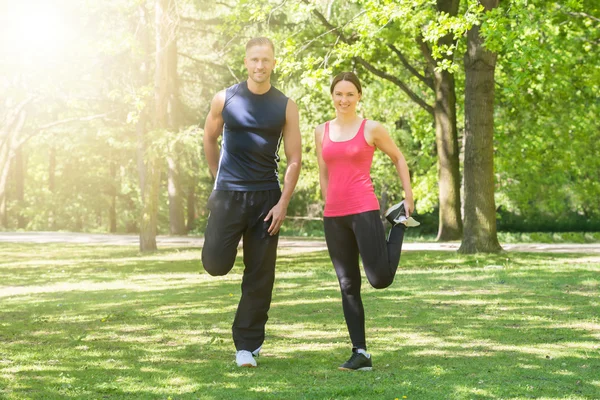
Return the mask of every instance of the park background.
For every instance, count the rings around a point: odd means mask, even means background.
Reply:
[[[299,104],[304,155],[301,177],[289,208],[283,234],[320,236],[322,208],[314,149],[313,127],[335,116],[327,89],[332,75],[344,70],[354,70],[365,84],[360,113],[384,124],[405,155],[411,171],[417,210],[423,225],[410,234],[432,240],[463,240],[463,252],[498,251],[497,232],[534,232],[533,240],[597,241],[600,224],[599,90],[600,72],[598,3],[594,1],[455,1],[235,1],[229,2],[112,0],[104,2],[59,0],[53,1],[1,2],[0,63],[0,226],[5,230],[140,233],[142,251],[155,249],[155,234],[202,234],[207,215],[205,204],[213,183],[203,158],[202,128],[213,94],[246,78],[243,61],[245,41],[256,35],[268,36],[274,40],[278,64],[272,82]],[[371,174],[383,209],[401,199],[401,188],[392,164],[378,151]]]
[[[342,400],[553,399],[600,399],[600,162],[599,151],[600,5],[596,0],[419,0],[401,1],[379,0],[216,0],[0,0],[0,399],[161,399],[289,399]],[[242,62],[246,40],[259,34],[273,38],[279,62],[272,81],[299,104],[304,153],[303,169],[280,240],[276,283],[259,368],[241,370],[235,366],[230,326],[239,300],[243,263],[240,253],[230,274],[216,279],[203,272],[200,260],[206,201],[213,184],[202,151],[202,125],[214,93],[246,78]],[[346,374],[336,368],[350,353],[338,284],[322,236],[322,210],[313,140],[313,126],[335,116],[327,89],[332,75],[343,70],[355,70],[365,84],[361,113],[384,124],[405,155],[411,170],[420,227],[409,229],[395,283],[381,292],[363,284],[368,344],[375,363],[371,374]],[[392,164],[378,152],[371,173],[382,208],[401,199],[400,187]]]

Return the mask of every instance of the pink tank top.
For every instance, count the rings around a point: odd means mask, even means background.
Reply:
[[[329,177],[324,212],[324,217],[332,217],[350,215],[368,211],[379,210],[379,203],[375,195],[370,173],[375,147],[368,144],[364,136],[364,130],[367,119],[364,119],[356,135],[350,140],[339,142],[331,141],[329,134],[329,122],[326,123],[322,144],[322,157],[327,167]]]

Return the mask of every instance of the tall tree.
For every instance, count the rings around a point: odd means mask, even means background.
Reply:
[[[461,212],[459,151],[457,129],[456,96],[454,75],[446,68],[439,68],[440,62],[452,62],[452,54],[443,54],[440,60],[433,58],[429,48],[422,38],[418,38],[424,56],[433,77],[435,97],[434,115],[435,121],[438,168],[439,206],[439,219],[437,241],[443,241],[456,240],[462,237],[463,229]],[[460,0],[437,0],[437,12],[453,16],[457,16]],[[437,41],[437,46],[449,48],[454,45],[455,40],[452,34],[446,34]]]
[[[14,164],[14,170],[15,194],[16,204],[18,208],[17,221],[17,229],[25,229],[28,221],[24,215],[25,201],[25,158],[23,148],[19,148],[15,153]]]
[[[18,150],[26,140],[23,129],[27,116],[27,106],[33,101],[34,97],[28,97],[18,102],[13,98],[7,96],[4,100],[3,104],[0,104],[0,221],[6,221],[6,201],[7,185],[11,163]]]
[[[184,213],[184,201],[182,167],[180,159],[180,145],[178,141],[174,140],[172,145],[168,146],[167,162],[168,170],[169,223],[170,233],[174,235],[185,235],[187,232]],[[179,95],[177,36],[178,33],[176,23],[177,19],[172,18],[169,37],[166,50],[163,55],[167,78],[166,85],[167,107],[167,127],[173,136],[177,136],[180,127],[182,110]]]
[[[459,151],[457,127],[456,102],[455,80],[454,75],[447,67],[452,64],[454,53],[450,52],[433,51],[432,46],[425,41],[422,31],[416,33],[415,41],[418,45],[427,69],[427,75],[423,76],[409,64],[405,56],[394,45],[389,45],[392,51],[396,53],[401,63],[414,76],[425,82],[434,95],[434,102],[432,113],[434,119],[436,138],[436,148],[438,169],[439,211],[438,232],[436,240],[441,241],[447,241],[461,239],[463,231],[461,212]],[[456,17],[459,9],[460,0],[436,0],[434,15],[440,18]],[[434,41],[433,45],[438,49],[452,49],[456,47],[456,39],[452,33],[447,33]],[[398,19],[395,23],[402,23]]]
[[[142,88],[141,91],[150,84],[150,55],[151,51],[149,27],[150,23],[147,10],[144,4],[139,4],[137,10],[138,19],[134,27],[136,33],[135,38],[139,44],[141,56],[136,75],[137,86]],[[148,123],[149,117],[148,106],[149,100],[147,96],[139,95],[141,106],[136,124],[137,148],[137,163],[138,175],[142,204],[145,204],[146,174],[147,176],[145,158],[148,139]],[[140,236],[140,242],[142,241]]]
[[[497,54],[488,50],[484,47],[479,24],[474,24],[467,34],[467,50],[464,57],[465,75],[465,128],[464,161],[464,236],[459,251],[463,253],[490,252],[497,252],[501,250],[497,237],[496,226],[496,211],[494,195],[494,89],[495,82],[494,78]],[[487,12],[498,6],[499,0],[479,0]]]
[[[168,48],[174,36],[173,5],[173,0],[156,0],[155,5],[155,80],[153,124],[155,134],[164,135],[168,128],[169,80]],[[140,251],[153,251],[157,249],[156,242],[158,210],[162,157],[158,154],[156,143],[147,143],[146,150],[146,168],[140,236]]]
[[[51,145],[49,150],[48,157],[48,190],[51,195],[54,195],[56,192],[56,163],[57,159],[56,154],[56,146]],[[49,215],[49,219],[48,224],[51,230],[56,230],[57,226],[56,221],[56,216],[55,214],[58,210],[51,209]]]
[[[117,233],[117,193],[118,195],[117,186],[118,182],[117,169],[118,166],[116,160],[111,158],[109,167],[110,171],[110,175],[112,183],[109,187],[107,193],[109,197],[109,210],[108,214],[109,222],[109,233]]]
[[[456,118],[456,100],[454,76],[446,65],[452,63],[453,52],[434,52],[431,45],[425,41],[423,35],[430,18],[457,16],[460,0],[438,0],[432,9],[428,1],[415,4],[376,2],[358,2],[361,10],[348,21],[341,20],[334,24],[332,17],[333,2],[327,3],[325,12],[307,0],[302,1],[311,7],[311,12],[330,34],[336,36],[337,40],[333,47],[341,49],[341,57],[350,56],[369,73],[393,84],[417,105],[432,116],[435,126],[438,164],[439,218],[437,241],[460,240],[462,233],[460,186],[459,151]],[[437,48],[454,48],[456,40],[452,32],[435,39],[433,45]],[[409,24],[411,28],[404,28],[407,15],[412,15],[416,22]],[[411,61],[410,53],[420,55],[420,60]],[[421,94],[429,91],[434,101],[430,101]],[[419,68],[419,62],[425,66],[425,75]],[[370,34],[373,30],[380,32],[375,38]],[[405,40],[404,35],[413,35],[410,40]]]
[[[139,245],[140,251],[144,252],[155,251],[157,247],[156,243],[159,193],[161,168],[158,156],[153,150],[151,133],[148,129],[149,118],[147,105],[141,110],[136,126],[138,141],[138,166],[142,203],[139,234],[140,238]],[[140,68],[140,84],[145,87],[150,81],[150,40],[148,11],[142,3],[138,8],[139,14],[138,36],[142,47],[143,56]],[[160,28],[162,20],[162,7],[161,2],[157,0],[155,6],[156,38],[160,39]],[[159,110],[155,95],[155,106],[154,113],[156,120],[160,117],[155,113]],[[156,58],[159,53],[159,45],[157,40],[156,49]],[[155,75],[155,88],[159,77]]]

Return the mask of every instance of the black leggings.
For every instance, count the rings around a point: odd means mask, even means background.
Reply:
[[[388,240],[386,240],[383,225],[378,210],[345,216],[324,218],[324,229],[328,250],[337,275],[340,287],[344,314],[353,347],[366,349],[364,310],[360,293],[361,283],[361,278],[359,266],[359,254],[362,259],[364,270],[370,284],[377,289],[386,288],[392,284],[399,264],[404,234],[406,227],[402,224],[398,224],[391,228]]]

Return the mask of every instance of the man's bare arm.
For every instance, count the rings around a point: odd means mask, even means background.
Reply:
[[[289,99],[286,110],[286,122],[283,130],[284,150],[286,155],[287,165],[281,197],[279,201],[269,212],[264,221],[271,219],[271,224],[268,231],[271,235],[277,234],[286,216],[288,205],[298,180],[301,167],[302,150],[298,108],[295,102]]]
[[[222,133],[224,124],[222,115],[225,99],[225,91],[221,91],[214,96],[212,101],[210,110],[205,122],[203,141],[204,147],[204,151],[207,162],[212,175],[216,177],[218,168],[219,154],[218,138]]]

